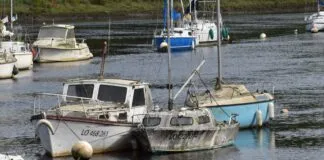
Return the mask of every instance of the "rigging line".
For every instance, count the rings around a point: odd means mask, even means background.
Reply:
[[[128,132],[131,132],[129,131],[123,131],[125,132],[121,132],[110,136],[103,137],[92,141],[89,141],[89,143],[95,142],[103,139],[110,138],[115,137],[113,136],[118,136],[124,134]]]
[[[196,72],[199,78],[207,90],[207,91],[205,92],[209,94],[211,99],[218,105],[219,105],[216,100],[216,98],[212,95],[210,91],[207,87],[207,86],[202,79],[199,72]],[[223,112],[229,117],[231,116],[221,107],[219,107],[222,111]]]
[[[72,133],[76,136],[78,140],[82,140],[70,127],[64,120],[63,122]]]

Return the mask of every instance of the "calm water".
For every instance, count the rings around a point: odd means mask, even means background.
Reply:
[[[95,155],[93,159],[99,160],[108,159],[236,159],[323,159],[324,153],[324,33],[313,34],[305,33],[303,21],[305,14],[275,14],[271,15],[246,15],[224,16],[227,25],[232,33],[233,43],[223,45],[222,52],[224,81],[231,83],[243,83],[252,91],[260,89],[274,90],[276,99],[276,117],[270,128],[259,130],[244,130],[240,132],[233,146],[216,150],[185,153],[157,155],[147,155],[136,152],[109,153],[102,155]],[[0,153],[18,154],[27,159],[51,159],[43,155],[44,151],[39,142],[34,139],[34,128],[29,121],[32,111],[34,93],[41,92],[62,93],[62,82],[72,78],[88,78],[95,77],[99,74],[100,60],[99,56],[88,61],[65,63],[35,64],[33,70],[20,72],[15,80],[0,80]],[[159,27],[154,19],[147,19],[133,18],[126,20],[112,20],[111,33],[111,55],[106,59],[105,76],[142,80],[152,84],[152,92],[155,102],[162,107],[167,104],[167,91],[164,87],[167,82],[167,55],[154,52],[151,46],[151,37],[155,28]],[[177,91],[195,67],[199,64],[202,59],[207,59],[201,70],[201,78],[212,89],[217,74],[216,59],[216,47],[202,47],[192,51],[173,54],[172,63],[172,79]],[[107,38],[108,19],[107,21],[84,22],[75,22],[77,38],[86,38],[94,55],[99,55],[102,45],[102,41]],[[35,38],[39,25],[23,24],[21,26],[32,34],[31,39]],[[269,38],[265,40],[259,40],[258,37],[261,32],[266,32]],[[289,115],[280,115],[279,110],[286,107],[289,111]],[[185,94],[183,94],[175,101],[179,104],[183,104]],[[300,34],[294,35],[294,29],[298,29]],[[58,159],[67,160],[72,157]],[[195,79],[198,85],[199,81]]]

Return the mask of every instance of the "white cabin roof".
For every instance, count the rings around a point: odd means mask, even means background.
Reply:
[[[149,83],[143,83],[139,81],[135,80],[119,79],[105,79],[101,80],[95,79],[70,79],[72,80],[68,80],[67,83],[102,83],[113,84],[129,86],[134,85],[144,85]]]
[[[45,25],[40,28],[63,28],[70,29],[74,29],[74,26],[73,25],[59,24],[54,24],[50,25]]]

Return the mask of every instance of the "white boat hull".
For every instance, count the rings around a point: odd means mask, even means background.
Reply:
[[[215,24],[215,23],[207,21],[197,21],[197,23],[194,28],[196,28],[193,30],[193,34],[197,37],[196,40],[199,44],[208,43],[212,43],[217,42],[217,28]]]
[[[24,69],[31,69],[33,66],[33,56],[31,52],[27,52],[23,53],[16,53],[14,54],[16,59],[17,59],[16,66],[19,70]]]
[[[34,58],[34,61],[39,62],[59,62],[76,61],[89,59],[93,57],[92,52],[91,54],[88,47],[83,47],[85,48],[74,49],[70,49],[52,48],[38,48],[38,52]]]
[[[16,62],[12,62],[10,63],[1,63],[0,66],[0,79],[12,78],[13,76],[13,71],[15,63]]]
[[[134,126],[130,124],[106,124],[102,121],[96,120],[85,120],[83,121],[73,120],[43,119],[41,121],[45,121],[45,123],[38,123],[36,127],[36,133],[40,139],[42,145],[48,154],[53,157],[66,156],[71,155],[71,150],[73,145],[79,141],[87,141],[91,145],[93,149],[93,153],[104,153],[104,152],[121,150],[131,148],[132,141],[131,132]]]
[[[324,29],[324,12],[322,11],[320,12],[318,12],[313,14],[309,16],[305,19],[306,23],[306,31],[307,31],[315,33],[321,31],[323,31]]]

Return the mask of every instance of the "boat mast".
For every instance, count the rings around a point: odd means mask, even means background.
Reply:
[[[103,80],[104,78],[104,71],[105,57],[106,57],[105,55],[108,49],[108,55],[109,53],[110,37],[110,26],[111,22],[109,17],[109,21],[108,34],[108,46],[106,40],[104,43],[104,47],[102,53],[102,60],[101,65],[100,72],[98,80]]]
[[[11,31],[13,31],[13,19],[12,21],[13,15],[13,0],[10,1],[11,6],[10,17],[10,21]]]
[[[217,45],[218,61],[218,76],[216,80],[216,87],[214,88],[219,89],[221,89],[221,83],[222,79],[221,74],[221,47],[220,49],[221,45],[221,38],[220,29],[221,31],[220,22],[220,0],[217,0],[217,41],[218,45]]]
[[[171,24],[169,24],[173,21],[171,21],[172,17],[170,17],[170,12],[172,8],[171,9],[170,1],[173,2],[173,0],[166,0],[168,1],[167,10],[167,32],[168,48],[168,86],[167,84],[168,92],[168,109],[171,110],[173,109],[173,101],[172,96],[173,98],[172,88],[173,88],[171,80],[171,47],[170,34],[170,30]]]
[[[318,15],[320,11],[320,0],[317,0],[317,5]]]
[[[170,1],[169,5],[170,3],[169,8],[169,14],[171,14],[170,20],[170,24],[171,32],[173,33],[174,32],[173,19],[174,15],[173,14],[173,0],[170,0]]]

